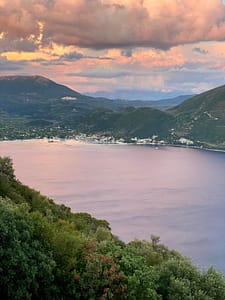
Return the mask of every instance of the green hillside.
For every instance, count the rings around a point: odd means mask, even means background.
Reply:
[[[100,109],[92,111],[86,115],[86,118],[82,121],[83,126],[82,131],[89,133],[96,133],[96,132],[109,135],[112,135],[116,137],[123,137],[127,138],[136,137],[145,138],[150,137],[153,135],[157,135],[163,138],[168,137],[169,133],[169,129],[174,122],[174,117],[167,113],[156,109],[150,108],[138,108],[130,107],[118,112],[113,111],[105,109]]]
[[[127,244],[121,241],[111,233],[108,221],[98,220],[85,213],[72,213],[69,208],[63,205],[57,205],[50,199],[22,184],[15,177],[11,160],[6,157],[0,159],[0,279],[0,290],[1,298],[5,300],[69,300],[73,299],[82,300],[120,299],[135,300],[187,300],[191,299],[202,300],[225,300],[225,277],[211,267],[201,273],[188,259],[160,244],[159,238],[152,235],[149,241],[135,240]],[[146,228],[150,235],[152,229]]]
[[[221,86],[196,96],[192,98],[187,100],[181,104],[175,107],[169,111],[176,119],[176,133],[180,136],[184,136],[209,147],[214,147],[225,148],[225,86]]]

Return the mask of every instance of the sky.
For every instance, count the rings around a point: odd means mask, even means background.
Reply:
[[[151,100],[171,97],[183,94],[193,94],[200,93],[225,83],[225,0],[53,0],[0,0],[0,76],[13,75],[40,75],[70,87],[81,93],[114,98],[140,99]]]

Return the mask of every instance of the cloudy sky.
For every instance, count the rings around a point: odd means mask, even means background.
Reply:
[[[79,92],[97,95],[106,95],[111,97],[153,99],[162,98],[182,94],[198,93],[225,83],[225,6],[222,0],[10,0],[0,0],[0,75],[41,75],[71,87]]]

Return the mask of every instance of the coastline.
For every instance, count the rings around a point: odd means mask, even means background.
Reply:
[[[173,144],[164,142],[164,143],[151,142],[141,143],[130,142],[116,141],[112,142],[108,141],[106,142],[94,139],[92,137],[84,138],[77,138],[79,137],[71,138],[57,138],[57,137],[53,139],[45,138],[40,138],[12,139],[7,139],[1,140],[0,138],[0,142],[25,142],[36,141],[50,143],[48,144],[55,143],[60,143],[64,142],[65,143],[69,142],[75,144],[89,144],[110,145],[122,145],[149,146],[158,148],[159,147],[174,147],[179,148],[208,151],[212,152],[216,152],[225,153],[225,149],[213,148],[206,147],[193,145],[189,145]]]

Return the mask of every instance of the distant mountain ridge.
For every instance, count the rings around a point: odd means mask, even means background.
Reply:
[[[95,98],[81,94],[71,89],[41,76],[9,76],[0,78],[0,139],[52,136],[69,137],[79,133],[96,134],[128,139],[133,137],[148,138],[154,135],[170,144],[185,144],[185,141],[194,146],[225,149],[225,86],[216,88],[183,101],[187,96],[183,96],[154,102],[155,106],[160,105],[160,111],[152,106],[152,102],[146,101],[134,101],[112,100],[101,98]],[[171,108],[171,102],[179,104]],[[169,105],[170,109],[165,110]]]
[[[51,80],[41,76],[35,75],[37,76],[4,76],[0,77],[0,96],[5,95],[28,95],[39,96],[37,95],[52,97],[60,97],[68,95],[69,96],[80,96],[82,95],[65,86],[58,84]]]
[[[41,76],[9,76],[5,77],[0,77],[0,138],[4,139],[22,137],[51,136],[58,135],[64,137],[77,133],[84,132],[90,134],[96,133],[103,134],[109,134],[117,136],[131,136],[135,134],[142,136],[153,134],[158,130],[163,136],[167,135],[166,123],[160,125],[160,120],[171,118],[168,114],[157,110],[151,107],[151,103],[139,101],[136,103],[129,101],[115,100],[111,100],[103,98],[95,98],[81,94],[73,90]],[[132,105],[135,108],[129,109]]]
[[[24,97],[27,96],[31,100],[35,98],[41,100],[57,99],[61,99],[64,97],[71,97],[75,100],[90,101],[92,102],[87,104],[93,104],[94,107],[99,107],[103,106],[109,108],[115,109],[122,108],[129,106],[140,107],[153,107],[161,109],[166,109],[170,107],[174,106],[191,97],[190,95],[184,96],[180,96],[175,98],[153,101],[142,101],[140,100],[134,101],[115,99],[116,100],[109,99],[102,97],[93,97],[82,94],[74,90],[63,85],[57,83],[45,77],[36,75],[34,76],[0,76],[0,97],[11,96],[13,95],[18,97],[20,96]]]

